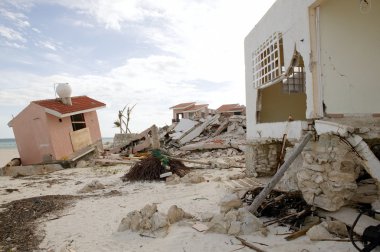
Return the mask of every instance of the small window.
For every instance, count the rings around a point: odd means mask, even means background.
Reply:
[[[73,131],[76,131],[81,129],[86,128],[86,122],[85,124],[84,114],[82,113],[80,114],[72,115],[71,118],[72,125],[73,129]]]

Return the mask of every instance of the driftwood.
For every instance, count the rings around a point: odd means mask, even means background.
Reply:
[[[265,227],[269,226],[278,222],[280,222],[289,218],[294,217],[298,217],[304,214],[305,212],[306,214],[306,210],[302,210],[301,212],[295,213],[290,214],[284,217],[273,220],[268,221],[264,223],[264,227]]]
[[[256,212],[258,208],[265,199],[266,197],[279,181],[283,176],[285,172],[296,158],[301,152],[308,142],[312,137],[312,133],[308,132],[304,137],[298,147],[294,150],[290,156],[284,163],[273,177],[269,183],[267,185],[254,200],[252,204],[247,209],[251,212],[256,213]]]
[[[197,161],[184,159],[168,156],[165,156],[172,160],[175,160],[183,162],[198,164],[205,165],[210,165],[213,164],[209,161],[205,162],[201,161]]]
[[[248,242],[242,238],[241,238],[237,236],[234,237],[238,240],[244,245],[258,252],[265,252],[265,251],[259,248],[253,244],[249,242]]]
[[[302,229],[293,233],[290,235],[285,237],[286,240],[289,241],[293,240],[306,234],[308,230],[312,228],[314,226],[320,223],[320,221],[315,221],[317,222],[313,222],[308,225]]]
[[[137,162],[135,161],[129,160],[125,160],[109,159],[95,159],[93,160],[97,163],[106,164],[115,164],[113,165],[120,164],[133,164]]]

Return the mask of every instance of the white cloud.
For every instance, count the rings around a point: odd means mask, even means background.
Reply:
[[[57,49],[57,45],[53,42],[49,41],[38,41],[40,42],[36,43],[36,45],[41,47],[44,48],[54,51],[58,50]]]
[[[244,103],[244,89],[228,85],[210,90],[203,90],[201,86],[192,84],[190,69],[186,69],[185,62],[174,57],[156,55],[146,58],[136,58],[128,60],[124,65],[116,68],[103,75],[86,75],[76,76],[59,74],[47,76],[1,71],[3,89],[0,93],[0,106],[19,106],[20,110],[31,100],[54,98],[54,83],[66,82],[70,83],[73,89],[73,95],[87,95],[106,103],[108,108],[98,111],[101,124],[101,128],[104,136],[111,136],[118,131],[112,125],[117,115],[117,111],[127,105],[137,104],[132,115],[131,130],[138,132],[154,124],[161,126],[171,123],[171,113],[168,107],[186,101],[195,101],[210,104],[210,107],[215,108],[223,103],[237,102]],[[12,87],[12,83],[17,83],[22,87],[16,88],[5,88]]]
[[[74,20],[71,22],[74,26],[88,28],[93,28],[94,26],[94,25],[88,22],[87,22],[80,20]]]
[[[53,98],[53,83],[68,82],[73,86],[73,95],[87,95],[106,103],[108,108],[98,111],[103,136],[112,136],[117,130],[111,126],[117,115],[117,111],[127,105],[137,104],[132,114],[131,127],[132,131],[139,132],[155,123],[160,126],[171,122],[171,115],[169,107],[178,103],[193,101],[210,104],[210,108],[216,108],[224,103],[245,103],[244,72],[244,38],[274,1],[246,0],[237,1],[223,0],[201,1],[141,0],[129,1],[115,0],[111,1],[101,0],[60,0],[59,4],[87,15],[105,28],[123,32],[125,27],[138,27],[140,33],[148,47],[157,47],[164,52],[144,57],[127,58],[125,63],[101,75],[91,74],[75,76],[68,74],[59,74],[47,76],[17,72],[7,72],[0,70],[1,79],[0,106],[7,104],[22,107],[12,98],[4,100],[7,96],[22,100],[27,96],[29,100]],[[43,55],[50,61],[62,62],[60,55],[56,52]],[[28,89],[6,89],[16,83]],[[94,64],[103,64],[102,59],[94,60]]]
[[[9,40],[13,41],[26,42],[26,40],[22,35],[21,33],[11,28],[10,28],[0,25],[0,36],[2,36]]]
[[[16,25],[17,26],[21,28],[29,27],[30,25],[31,24],[27,21],[27,17],[22,13],[18,12],[12,12],[4,9],[0,9],[0,15],[3,16],[9,20],[13,21]]]
[[[44,55],[43,53],[43,58],[44,58],[49,61],[57,63],[62,63],[63,61],[63,60],[60,55],[52,53],[45,53]]]

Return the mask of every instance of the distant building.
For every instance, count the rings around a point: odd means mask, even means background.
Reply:
[[[225,104],[221,106],[216,110],[216,113],[224,115],[245,115],[245,107],[244,105],[234,104]]]
[[[86,147],[97,145],[101,147],[101,134],[96,110],[105,107],[104,103],[98,101],[85,96],[71,97],[33,101],[23,110],[7,124],[13,128],[14,135],[21,160],[23,165],[35,164],[57,160],[64,160],[69,159],[77,153],[86,149]]]
[[[195,120],[198,120],[202,118],[206,118],[209,114],[211,114],[215,112],[213,111],[208,108],[208,104],[202,104],[198,105],[197,106],[195,102],[191,102],[187,103],[182,103],[168,108],[173,110],[173,115],[172,122],[179,122],[179,120],[183,118]]]

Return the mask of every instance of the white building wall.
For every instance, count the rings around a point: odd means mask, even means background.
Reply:
[[[370,9],[366,12],[361,11],[359,7],[359,1],[355,0],[330,0],[322,3],[320,7],[321,55],[321,65],[322,75],[321,79],[323,86],[323,96],[327,114],[368,114],[380,112],[380,101],[379,97],[380,89],[379,70],[380,72],[380,0],[371,0]]]
[[[302,55],[306,69],[306,87],[307,103],[306,118],[311,118],[314,112],[313,110],[312,77],[309,67],[310,57],[309,13],[309,6],[316,0],[277,0],[274,4],[261,20],[245,38],[245,60],[246,74],[245,78],[246,82],[247,139],[249,140],[263,136],[269,136],[275,129],[270,127],[277,127],[284,129],[286,123],[267,124],[266,127],[257,128],[256,121],[257,90],[253,86],[252,59],[252,53],[271,35],[275,32],[281,32],[283,40],[284,60],[284,64],[287,69],[289,65],[295,49]]]

